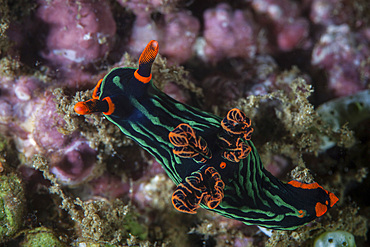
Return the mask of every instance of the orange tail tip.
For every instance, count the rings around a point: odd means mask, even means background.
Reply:
[[[339,198],[333,194],[334,193],[329,192],[330,203],[330,207],[333,207],[335,203],[336,204],[339,200]]]
[[[325,191],[328,196],[330,201],[327,201],[325,206],[324,204],[318,202],[316,205],[316,208],[315,208],[317,216],[318,217],[324,214],[327,210],[327,206],[333,207],[338,201],[339,200],[337,196],[333,195],[335,194],[331,192],[327,190],[326,190],[321,186],[317,183],[306,184],[298,181],[293,180],[287,183],[297,188],[308,189],[316,189],[320,188]]]

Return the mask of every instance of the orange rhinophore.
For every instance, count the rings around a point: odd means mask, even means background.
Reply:
[[[134,77],[139,81],[143,83],[147,83],[151,80],[152,76],[151,71],[151,67],[158,53],[159,48],[158,43],[157,41],[153,40],[148,43],[148,44],[142,53],[139,59],[139,67],[134,73]]]

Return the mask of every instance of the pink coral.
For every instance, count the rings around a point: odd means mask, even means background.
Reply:
[[[161,35],[159,40],[163,42],[163,47],[162,45],[161,51],[165,56],[169,57],[171,62],[182,63],[189,59],[192,54],[192,49],[199,31],[200,25],[199,21],[188,12],[184,11],[179,12],[167,14],[164,17],[164,21],[166,24],[161,30],[162,35]]]
[[[123,181],[121,177],[114,175],[110,174],[107,172],[103,174],[103,175],[96,178],[89,182],[90,187],[91,185],[92,194],[96,196],[102,196],[106,198],[113,199],[122,197],[130,192],[130,187],[131,189],[130,182],[128,181]]]
[[[341,24],[348,22],[352,14],[350,8],[344,6],[344,1],[340,0],[313,0],[311,6],[310,17],[311,21],[316,24],[321,24],[326,26],[336,24],[336,25]]]
[[[150,17],[150,16],[144,13],[138,16],[137,16],[132,29],[132,32],[129,43],[129,53],[134,57],[138,57],[146,46],[149,41],[155,39],[153,40],[157,40],[159,37],[159,31],[156,24]]]
[[[257,48],[256,42],[254,38],[255,37],[254,28],[255,24],[247,11],[237,10],[233,11],[228,4],[223,3],[216,6],[216,8],[209,9],[204,12],[204,44],[197,48],[198,55],[200,55],[203,59],[216,62],[226,57],[236,57],[251,58],[255,55]]]
[[[55,107],[54,97],[50,95],[45,98],[34,113],[33,116],[35,125],[32,129],[32,135],[29,136],[36,145],[35,148],[51,161],[52,166],[50,170],[63,182],[67,184],[74,184],[82,182],[93,176],[97,163],[96,157],[97,151],[91,148],[88,143],[77,131],[67,135],[60,133],[58,129],[63,127],[65,123],[61,115],[58,114]]]
[[[206,99],[204,109],[211,109],[213,105],[229,108],[229,103],[237,100],[237,99],[251,95],[259,95],[268,94],[276,81],[276,76],[278,72],[277,65],[273,58],[267,55],[256,55],[253,59],[244,60],[240,62],[235,61],[233,65],[232,69],[227,69],[222,75],[221,71],[205,78],[201,84],[205,92]]]
[[[179,63],[184,62],[192,56],[192,48],[195,42],[196,37],[200,27],[199,21],[188,12],[184,11],[180,12],[165,14],[158,24],[152,20],[146,12],[138,14],[134,24],[132,33],[129,44],[129,48],[130,54],[134,57],[139,56],[146,45],[150,40],[154,39],[161,43],[161,54],[168,57],[170,62]]]
[[[307,20],[303,18],[297,18],[297,19],[285,23],[279,27],[279,31],[277,35],[277,43],[279,47],[282,51],[289,51],[294,49],[300,46],[304,39],[305,40],[308,36],[309,28],[309,24]]]
[[[73,63],[82,64],[87,64],[95,61],[103,57],[109,52],[116,30],[116,25],[111,12],[107,1],[100,1],[84,0],[76,2],[75,1],[53,0],[38,0],[40,5],[37,11],[37,17],[49,24],[49,29],[46,40],[46,48],[42,54],[47,60],[53,64],[63,64],[68,65]]]
[[[174,0],[117,0],[118,3],[122,6],[129,9],[135,13],[135,15],[139,15],[142,13],[146,13],[159,12],[163,13],[167,12],[171,9],[175,8],[175,6],[178,1]]]
[[[61,128],[64,124],[64,121],[62,117],[57,114],[54,103],[52,97],[49,96],[45,99],[44,104],[40,105],[34,113],[34,118],[35,124],[33,128],[32,135],[33,139],[40,149],[47,152],[51,151],[54,152],[66,146],[69,141],[69,137],[59,132],[57,128]]]
[[[1,83],[0,87],[2,94],[0,101],[0,131],[14,139],[18,151],[23,153],[26,158],[32,158],[34,154],[40,154],[48,158],[52,165],[51,171],[55,173],[63,182],[70,184],[75,184],[83,181],[93,175],[94,170],[96,166],[96,150],[92,149],[84,138],[77,131],[68,135],[60,133],[58,128],[62,128],[65,124],[62,116],[57,113],[54,100],[54,96],[48,91],[41,93],[44,89],[45,84],[33,77],[22,76],[17,79],[6,77],[0,77]]]
[[[180,102],[185,103],[189,101],[190,96],[176,84],[174,83],[169,83],[164,87],[163,92]]]
[[[310,44],[307,41],[309,33],[309,25],[308,21],[304,18],[300,17],[300,8],[294,1],[286,0],[252,0],[252,6],[257,13],[267,16],[268,22],[272,23],[272,25],[268,25],[268,28],[271,33],[273,33],[276,38],[276,42],[279,48],[283,51],[289,51],[298,48],[305,48]]]
[[[136,18],[132,30],[132,34],[129,43],[129,51],[132,56],[135,57],[139,56],[146,45],[151,40],[157,40],[161,45],[161,54],[167,57],[171,63],[184,63],[192,54],[192,48],[200,28],[200,24],[197,18],[191,15],[191,12],[183,10],[179,10],[174,7],[177,1],[173,0],[135,0],[131,1],[121,0],[117,0],[122,6],[129,9],[135,14]],[[150,17],[153,12],[159,12],[164,15],[159,20],[155,21]]]
[[[7,134],[12,133],[17,133],[19,129],[27,129],[29,126],[29,124],[25,124],[21,127],[19,127],[20,123],[25,122],[32,116],[36,107],[39,103],[38,96],[43,89],[43,83],[34,77],[25,76],[21,76],[16,79],[11,77],[1,76],[0,79],[0,89],[1,93],[0,104],[0,120],[4,124],[4,128],[10,130]],[[25,136],[22,133],[21,136]]]
[[[336,96],[347,96],[365,88],[369,80],[369,75],[370,67],[366,61],[370,55],[369,42],[363,35],[351,32],[348,25],[341,25],[339,26],[329,26],[326,31],[321,37],[319,42],[316,44],[312,53],[312,64],[327,71],[329,83],[328,84],[329,88],[333,91]]]
[[[80,138],[76,138],[71,141],[65,148],[57,150],[52,153],[48,155],[53,165],[49,170],[56,175],[59,180],[63,183],[72,185],[84,182],[89,179],[95,176],[94,172],[96,168],[96,158],[97,152],[89,146],[89,145],[84,139]]]
[[[270,173],[276,177],[281,178],[283,178],[291,167],[290,168],[288,160],[285,157],[277,155],[273,155],[271,156],[270,156],[268,161],[265,166],[265,167]]]

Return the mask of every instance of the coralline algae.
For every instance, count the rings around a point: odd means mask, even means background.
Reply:
[[[23,189],[23,185],[21,180],[15,173],[11,173],[6,175],[0,175],[0,242],[4,242],[5,240],[9,240],[14,234],[18,232],[23,225],[23,219],[25,211],[25,198]]]
[[[22,247],[36,247],[34,246],[43,247],[51,247],[49,246],[58,247],[65,247],[66,245],[61,242],[52,230],[46,227],[39,227],[34,229],[33,229],[26,232],[25,237],[21,244]]]

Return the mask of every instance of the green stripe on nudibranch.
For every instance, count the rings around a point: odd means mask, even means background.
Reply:
[[[109,120],[119,127],[122,132],[131,138],[156,158],[162,165],[168,175],[177,186],[172,196],[172,203],[180,212],[193,213],[200,207],[216,212],[226,217],[235,219],[250,225],[257,225],[274,229],[290,230],[309,222],[322,215],[337,202],[338,198],[332,193],[324,189],[316,183],[306,184],[296,181],[282,182],[265,170],[258,153],[251,140],[251,120],[241,111],[237,109],[230,110],[224,119],[176,101],[165,94],[155,87],[151,81],[151,67],[158,52],[158,45],[157,41],[151,41],[140,56],[138,69],[132,68],[116,68],[106,75],[101,83],[95,87],[93,99],[75,104],[75,111],[80,114],[89,114],[93,112],[103,112]]]

